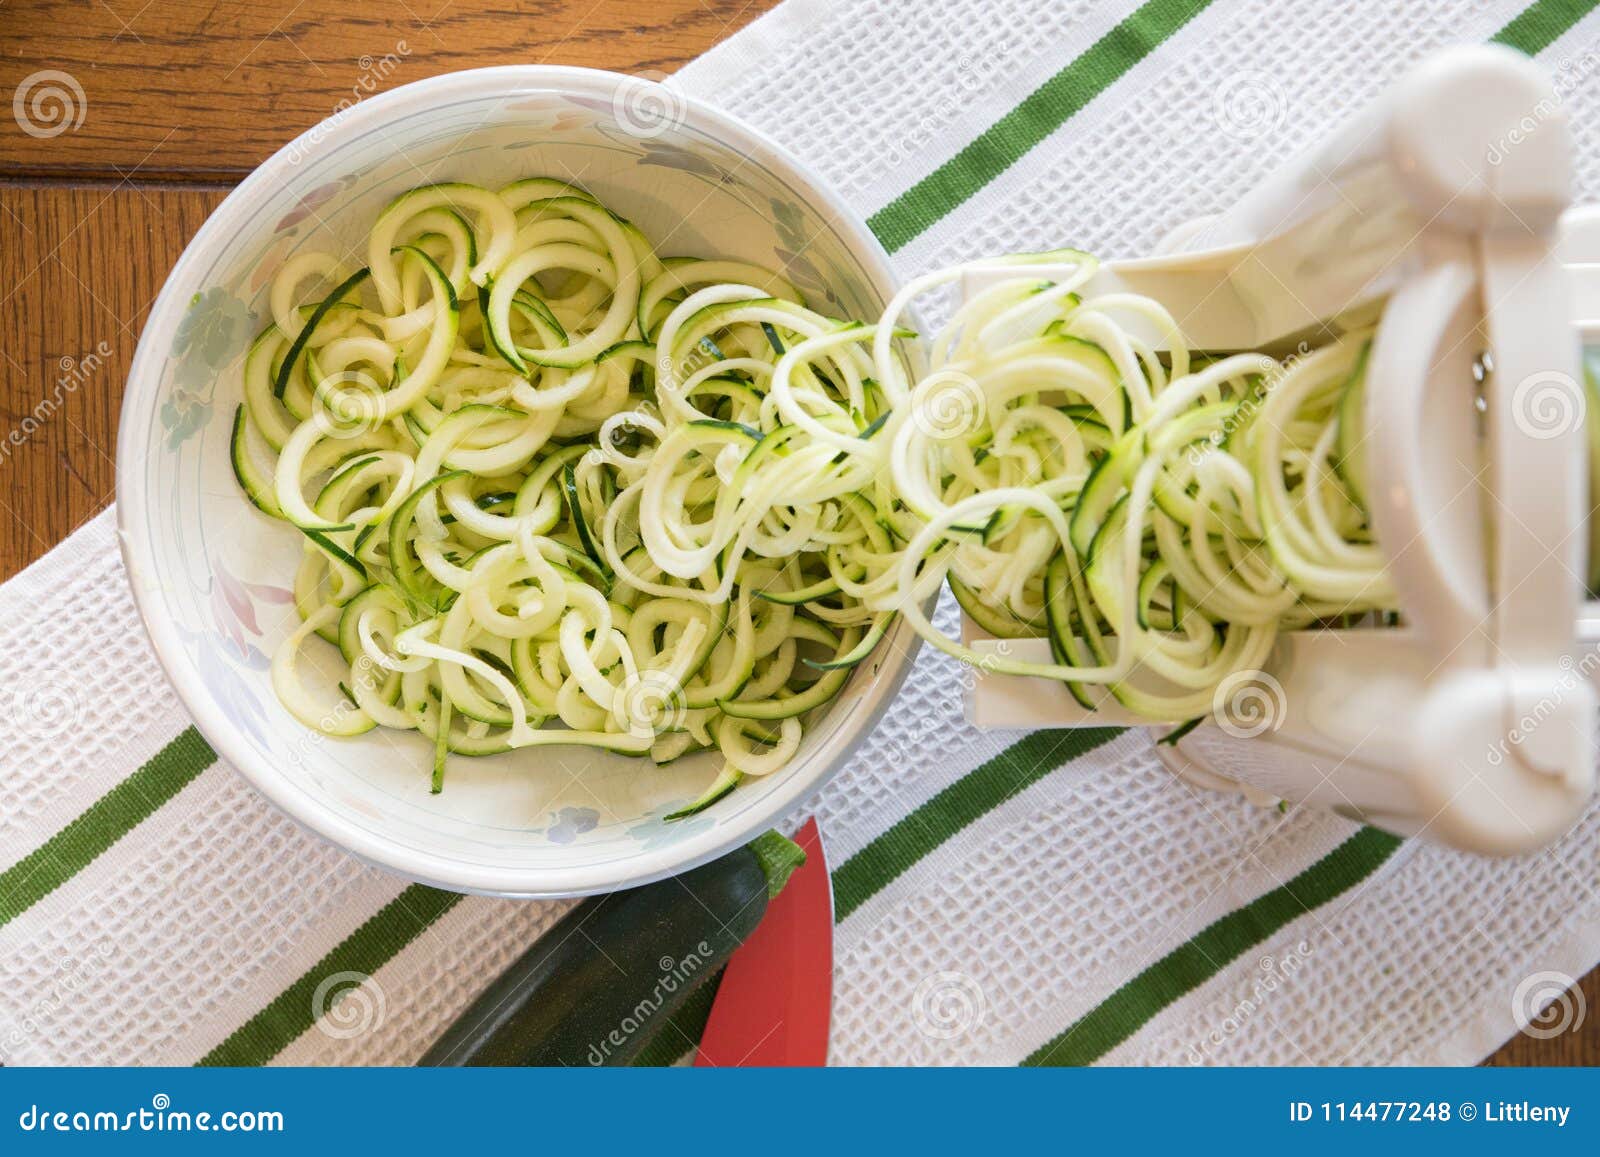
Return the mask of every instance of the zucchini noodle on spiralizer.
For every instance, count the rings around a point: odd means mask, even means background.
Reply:
[[[1364,507],[1358,429],[1368,332],[1354,332],[1286,365],[1259,353],[1210,358],[1185,346],[1180,326],[1157,301],[1129,294],[1079,295],[1096,267],[1087,255],[1061,251],[1016,258],[1007,277],[974,294],[930,342],[930,368],[905,388],[905,404],[891,421],[890,489],[901,502],[895,525],[904,547],[889,583],[866,592],[872,607],[899,610],[925,640],[986,672],[1058,679],[1089,709],[1111,700],[1151,721],[1180,721],[1208,714],[1228,676],[1262,667],[1280,631],[1326,622],[1349,622],[1396,604]],[[1026,662],[950,639],[935,629],[922,608],[945,581],[970,619],[995,638],[1049,638],[1054,663]],[[976,268],[999,272],[988,261],[929,276],[900,293],[886,322],[919,294]],[[1028,277],[1030,260],[1072,267],[1071,275],[1049,283]],[[890,340],[880,322],[874,349],[884,381]],[[1136,335],[1153,330],[1167,339],[1159,352]]]

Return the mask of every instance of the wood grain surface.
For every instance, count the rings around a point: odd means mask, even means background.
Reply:
[[[76,187],[0,185],[0,285],[5,287],[0,355],[0,579],[12,574],[111,503],[114,487],[113,458],[122,387],[147,311],[186,243],[226,193],[217,188],[141,185]]]
[[[669,73],[771,7],[777,0],[390,0],[0,0],[0,99],[23,90],[32,133],[15,117],[0,118],[0,578],[16,573],[112,501],[113,455],[123,379],[148,309],[184,245],[232,185],[275,149],[325,117],[354,92],[377,91],[454,69],[541,61],[642,73]],[[1577,987],[1588,1011],[1580,1028],[1545,1040],[1519,1035],[1490,1057],[1489,1064],[1600,1064],[1600,974],[1597,970]],[[49,136],[63,114],[75,127]]]
[[[271,152],[329,115],[342,100],[454,70],[520,63],[579,65],[639,74],[671,72],[773,5],[771,0],[294,0],[9,0],[0,9],[0,90],[8,95],[37,70],[50,69],[72,76],[82,94],[71,99],[85,114],[76,129],[48,138],[33,137],[7,122],[0,138],[0,174],[45,177],[121,177],[239,179]],[[46,100],[38,115],[48,125],[57,106]],[[35,84],[31,95],[53,87],[46,79]]]

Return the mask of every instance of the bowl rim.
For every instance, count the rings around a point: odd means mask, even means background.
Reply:
[[[144,325],[125,384],[117,442],[116,487],[118,541],[136,606],[158,661],[196,727],[217,754],[290,819],[362,860],[412,880],[453,891],[519,898],[561,898],[631,887],[676,875],[722,855],[780,821],[800,802],[828,782],[879,721],[910,669],[921,641],[903,620],[889,634],[890,659],[863,695],[860,722],[828,738],[809,760],[816,769],[806,776],[792,775],[736,823],[607,864],[530,868],[472,864],[394,842],[353,822],[283,774],[255,752],[198,685],[202,680],[183,654],[180,633],[155,596],[155,566],[141,533],[131,533],[149,517],[149,505],[137,475],[148,446],[134,442],[157,400],[167,347],[187,304],[179,287],[221,239],[231,235],[261,190],[285,184],[299,160],[338,146],[344,136],[395,120],[420,104],[454,96],[512,96],[546,90],[614,100],[621,87],[652,82],[610,71],[555,65],[508,65],[453,72],[407,84],[363,100],[319,122],[280,148],[231,191],[195,234],[168,275]],[[876,291],[887,303],[899,287],[886,252],[858,214],[804,163],[755,128],[679,89],[672,89],[686,123],[698,123],[798,189],[830,215]]]

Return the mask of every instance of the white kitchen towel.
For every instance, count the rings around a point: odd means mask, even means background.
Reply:
[[[961,722],[961,669],[926,648],[896,705],[846,768],[812,803],[828,836],[840,909],[833,1058],[836,1063],[1467,1063],[1483,1057],[1600,958],[1600,809],[1546,853],[1498,863],[1394,839],[1321,813],[1263,808],[1177,782],[1158,766],[1144,732],[981,735]],[[446,897],[368,868],[293,826],[198,742],[148,648],[127,589],[107,514],[0,589],[0,1062],[189,1064],[208,1057],[293,1063],[410,1063],[504,964],[563,912],[564,905]],[[1319,137],[1431,47],[1500,36],[1551,63],[1582,149],[1580,195],[1600,195],[1600,23],[1591,0],[1420,0],[1402,5],[1265,0],[789,0],[673,79],[763,129],[803,157],[872,221],[904,276],[977,255],[1071,243],[1110,256],[1143,252],[1176,223],[1230,204],[1286,153]],[[1530,1032],[1578,1031],[1588,1012],[1569,993]]]

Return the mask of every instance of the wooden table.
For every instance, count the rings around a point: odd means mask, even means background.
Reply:
[[[149,307],[186,242],[233,185],[280,145],[328,115],[362,78],[384,71],[383,88],[454,70],[500,64],[545,62],[600,67],[637,74],[670,72],[772,7],[776,0],[508,0],[116,0],[0,0],[0,99],[43,69],[67,73],[83,95],[71,94],[77,128],[47,137],[27,134],[12,116],[0,120],[0,424],[0,581],[15,573],[113,501],[113,451],[123,378]],[[1585,1029],[1543,1042],[1520,1036],[1498,1051],[1491,1063],[1600,1064],[1600,973],[1599,969],[1581,983],[1590,1012]],[[33,415],[64,376],[80,375],[91,354],[101,363],[40,422]]]

